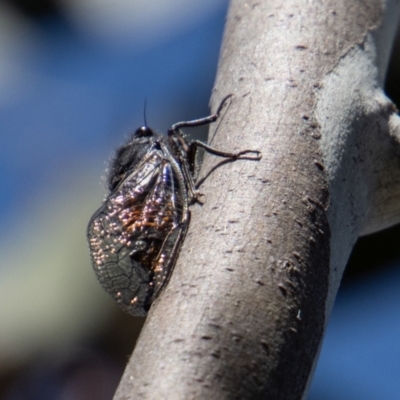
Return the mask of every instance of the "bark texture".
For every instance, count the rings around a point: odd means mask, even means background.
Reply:
[[[262,161],[239,160],[228,163],[207,155],[201,172],[205,179],[200,189],[206,196],[205,205],[192,207],[192,222],[178,262],[167,288],[152,309],[114,399],[300,399],[305,395],[326,324],[348,256],[359,234],[379,229],[399,220],[400,168],[398,149],[399,123],[393,106],[383,93],[381,87],[398,17],[399,1],[358,0],[296,1],[253,1],[233,0],[230,6],[211,107],[214,112],[223,97],[233,92],[234,97],[217,126],[212,128],[208,143],[225,151],[252,149],[262,150]]]

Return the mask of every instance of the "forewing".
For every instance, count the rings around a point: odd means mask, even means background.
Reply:
[[[88,228],[88,237],[93,266],[99,281],[106,291],[113,296],[124,310],[134,315],[145,315],[167,280],[173,267],[182,238],[186,232],[188,220],[181,184],[177,178],[170,162],[160,150],[154,150],[129,175],[106,200],[90,221]]]

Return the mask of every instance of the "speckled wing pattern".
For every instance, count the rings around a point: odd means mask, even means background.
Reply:
[[[159,146],[152,148],[136,167],[126,176],[93,216],[88,227],[89,244],[94,270],[103,288],[113,296],[124,310],[134,315],[146,315],[151,303],[157,296],[167,281],[179,250],[183,238],[187,231],[189,215],[184,203],[186,190],[181,179],[177,175],[175,164],[170,155]]]

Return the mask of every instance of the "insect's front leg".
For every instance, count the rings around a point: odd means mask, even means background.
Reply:
[[[233,97],[233,95],[229,94],[222,100],[215,114],[212,114],[206,117],[189,121],[183,121],[176,123],[172,125],[169,131],[169,134],[173,132],[178,132],[181,128],[190,127],[200,126],[209,124],[214,122],[218,119],[221,112],[224,106],[228,99]]]
[[[197,148],[203,148],[207,152],[216,156],[233,159],[232,160],[240,159],[261,160],[261,152],[257,150],[244,150],[237,152],[233,153],[221,151],[214,148],[202,142],[197,140],[193,140],[190,144],[190,150],[189,148],[190,153],[197,154]],[[242,157],[247,154],[256,154],[252,157],[250,156],[246,157]],[[194,162],[196,162],[195,157],[194,158]]]

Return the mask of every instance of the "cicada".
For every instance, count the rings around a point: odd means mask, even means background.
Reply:
[[[247,158],[257,160],[261,158],[258,151],[246,150],[235,153],[229,153],[217,150],[198,140],[191,140],[182,132],[182,128],[209,124],[217,120],[224,105],[232,95],[228,95],[221,103],[216,113],[207,117],[173,124],[169,130],[167,136],[159,134],[147,126],[139,127],[126,144],[118,149],[109,169],[107,180],[109,194],[101,206],[93,215],[88,225],[87,234],[93,267],[99,282],[125,311],[135,316],[144,316],[169,279],[188,228],[190,217],[189,205],[200,201],[201,195],[197,189],[195,182],[198,169],[198,149],[201,148],[214,155],[234,160],[251,153]]]

